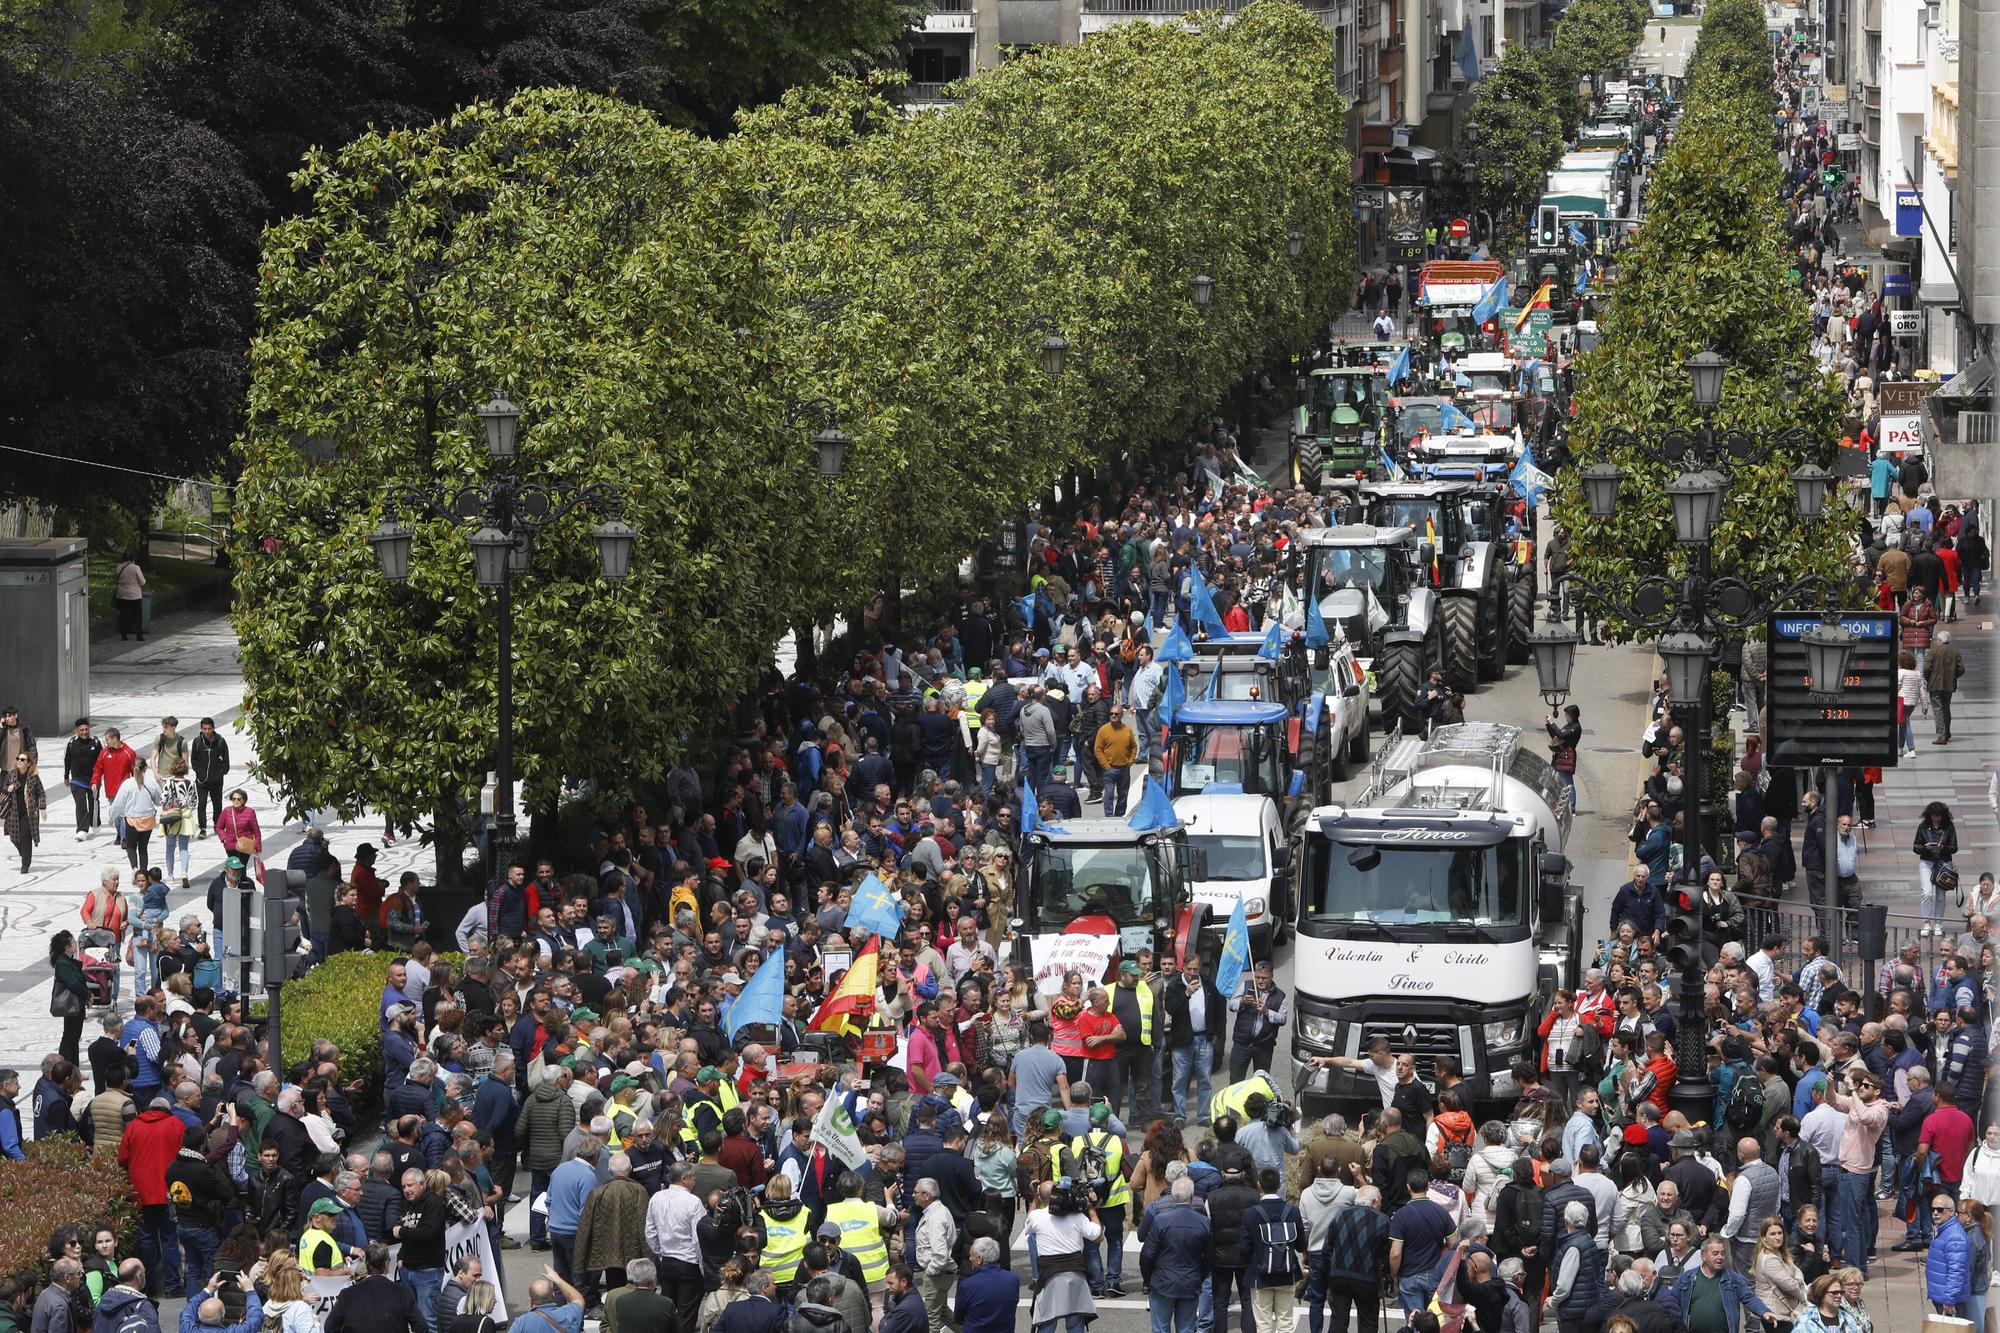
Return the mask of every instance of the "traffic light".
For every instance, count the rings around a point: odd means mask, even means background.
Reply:
[[[1559,208],[1555,205],[1539,205],[1537,211],[1537,242],[1539,246],[1552,247],[1559,245],[1560,226]]]
[[[298,946],[302,937],[305,875],[302,871],[267,867],[262,916],[259,931],[264,982],[267,987],[289,979],[299,954]]]
[[[1703,938],[1700,896],[1692,884],[1669,883],[1666,887],[1665,898],[1667,943],[1663,954],[1670,971],[1683,974],[1691,969],[1703,973],[1717,961],[1719,954],[1717,946]]]

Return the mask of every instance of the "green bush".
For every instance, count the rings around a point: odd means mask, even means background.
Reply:
[[[308,1056],[314,1042],[326,1038],[340,1047],[342,1080],[360,1079],[363,1089],[350,1099],[357,1113],[380,1103],[383,1078],[380,1035],[380,997],[392,952],[378,951],[371,953],[342,953],[320,964],[303,977],[284,986],[281,1001],[282,1050],[287,1068]],[[458,968],[462,954],[443,954],[434,961]]]
[[[26,1145],[26,1161],[10,1162],[0,1174],[0,1274],[28,1270],[46,1279],[50,1263],[48,1240],[57,1228],[71,1224],[82,1228],[86,1236],[98,1225],[108,1224],[116,1227],[125,1246],[135,1238],[137,1206],[126,1174],[118,1167],[115,1155],[93,1156],[77,1139],[61,1136]]]

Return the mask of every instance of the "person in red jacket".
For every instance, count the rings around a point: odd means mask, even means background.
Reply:
[[[137,751],[123,742],[120,732],[115,728],[107,728],[104,737],[105,743],[94,764],[91,779],[91,786],[98,790],[107,806],[131,776],[138,758]],[[125,839],[123,819],[116,821],[113,832],[116,845],[123,847]],[[149,1282],[154,1277],[149,1266]]]
[[[169,1101],[160,1096],[128,1125],[119,1145],[118,1163],[126,1170],[141,1207],[139,1251],[146,1270],[149,1298],[180,1296],[182,1281],[179,1240],[165,1175],[182,1147],[185,1126],[171,1111]]]

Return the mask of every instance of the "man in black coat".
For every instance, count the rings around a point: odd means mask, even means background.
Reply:
[[[1166,982],[1167,1042],[1172,1063],[1170,1088],[1176,1117],[1206,1123],[1209,1077],[1220,1061],[1228,1017],[1225,1001],[1210,978],[1204,975],[1197,951],[1189,950],[1180,979]],[[1185,1087],[1191,1074],[1202,1094],[1190,1118]]]
[[[296,1088],[283,1090],[277,1098],[274,1114],[263,1130],[261,1144],[279,1146],[281,1167],[293,1177],[293,1184],[287,1203],[286,1213],[297,1225],[302,1226],[302,1215],[299,1208],[299,1190],[316,1175],[320,1153],[299,1116],[303,1108],[302,1095]]]
[[[324,1324],[324,1333],[429,1333],[429,1329],[420,1311],[414,1287],[391,1279],[386,1274],[391,1252],[387,1244],[371,1241],[365,1252],[366,1276],[340,1292]]]
[[[1589,1222],[1583,1233],[1590,1236],[1596,1232],[1595,1198],[1590,1190],[1572,1180],[1572,1163],[1565,1157],[1548,1163],[1544,1173],[1551,1183],[1543,1195],[1543,1211],[1538,1240],[1538,1256],[1552,1256],[1557,1243],[1565,1233],[1562,1222],[1565,1207],[1572,1202],[1581,1202],[1589,1214]]]

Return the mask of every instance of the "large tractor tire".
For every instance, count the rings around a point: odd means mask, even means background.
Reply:
[[[1531,574],[1525,572],[1508,584],[1507,597],[1509,627],[1508,662],[1517,665],[1526,665],[1532,661],[1529,638],[1533,631],[1536,595],[1535,582]]]
[[[1406,733],[1415,734],[1421,727],[1417,706],[1418,694],[1426,674],[1426,664],[1421,660],[1423,644],[1399,642],[1384,646],[1374,665],[1385,727],[1400,721]]]
[[[1322,486],[1324,478],[1324,456],[1319,441],[1313,437],[1304,437],[1299,442],[1297,456],[1298,484],[1316,491]]]
[[[1438,599],[1439,615],[1443,633],[1442,638],[1443,664],[1447,682],[1459,694],[1470,694],[1476,691],[1479,675],[1478,601],[1471,597],[1453,596]]]
[[[1508,658],[1508,643],[1510,632],[1506,594],[1497,569],[1489,585],[1479,600],[1479,676],[1484,681],[1497,680],[1503,675]]]

